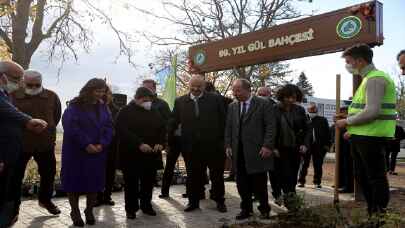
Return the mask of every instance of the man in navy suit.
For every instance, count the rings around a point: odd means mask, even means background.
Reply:
[[[0,61],[0,124],[1,128],[0,135],[0,227],[5,227],[10,226],[15,223],[18,217],[18,212],[16,209],[16,199],[21,196],[16,196],[17,189],[21,188],[16,180],[16,170],[19,165],[22,146],[22,131],[25,128],[38,133],[42,131],[46,128],[47,124],[45,121],[31,118],[31,117],[17,110],[11,103],[8,94],[17,88],[24,72],[23,68],[14,62],[4,61]]]

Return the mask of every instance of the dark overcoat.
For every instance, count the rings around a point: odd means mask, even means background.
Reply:
[[[240,120],[240,101],[235,101],[229,105],[226,124],[225,139],[225,145],[230,146],[232,149],[233,167],[237,168],[238,167],[237,163],[239,154],[239,140],[243,141],[243,153],[245,161],[245,165],[248,174],[262,173],[273,169],[274,165],[272,156],[266,159],[261,158],[259,152],[263,146],[269,149],[274,149],[274,145],[273,136],[275,124],[274,123],[273,110],[271,104],[267,101],[258,97],[253,96],[248,110],[243,119]],[[240,126],[242,129],[242,133],[240,136]]]

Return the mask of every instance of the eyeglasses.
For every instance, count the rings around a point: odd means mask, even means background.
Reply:
[[[40,88],[41,86],[41,84],[35,83],[36,84],[31,83],[27,83],[24,85],[28,88]]]

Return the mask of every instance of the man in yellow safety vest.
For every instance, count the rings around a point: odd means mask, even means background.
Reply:
[[[336,126],[340,128],[347,128],[347,133],[346,137],[350,138],[351,148],[355,166],[355,179],[360,185],[368,206],[368,212],[370,216],[375,214],[384,212],[389,200],[389,186],[386,174],[385,155],[385,141],[390,138],[394,137],[396,120],[396,99],[395,84],[388,74],[375,68],[372,61],[373,56],[373,52],[370,47],[364,44],[359,44],[345,50],[342,56],[346,62],[346,68],[350,73],[362,76],[362,81],[353,98],[352,103],[349,108],[349,114],[348,118],[337,121]]]

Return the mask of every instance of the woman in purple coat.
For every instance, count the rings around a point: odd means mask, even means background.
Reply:
[[[87,194],[87,199],[86,208],[84,212],[87,224],[91,225],[95,224],[95,219],[93,213],[93,208],[96,201],[97,193],[104,189],[105,181],[106,147],[110,144],[113,132],[111,115],[108,110],[107,105],[102,102],[107,86],[104,80],[95,78],[88,81],[84,87],[80,90],[80,94],[70,102],[62,117],[62,122],[64,130],[64,134],[62,152],[62,159],[61,178],[63,191],[67,192],[71,209],[71,218],[75,226],[85,226],[81,217],[78,203],[80,194]]]

